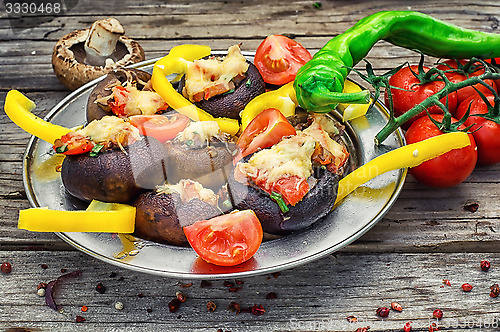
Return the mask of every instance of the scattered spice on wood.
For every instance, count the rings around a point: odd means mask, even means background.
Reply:
[[[100,281],[96,286],[96,291],[101,294],[104,294],[106,292],[106,288]]]
[[[264,314],[265,312],[265,310],[263,306],[261,305],[257,305],[257,304],[253,306],[252,305],[251,312],[254,316],[255,315],[259,316]]]
[[[191,283],[183,284],[180,285],[180,287],[184,288],[188,288],[192,286],[193,285],[192,281]]]
[[[5,262],[0,266],[0,270],[4,273],[7,274],[11,273],[12,269],[12,267],[10,263],[9,262]]]
[[[439,309],[437,309],[433,311],[433,315],[432,315],[434,319],[441,319],[443,316],[443,311]]]
[[[234,287],[235,284],[233,282],[229,281],[224,281],[223,284],[224,286],[229,288]]]
[[[152,313],[153,310],[150,308],[148,308],[146,309],[147,313]]]
[[[117,276],[116,272],[111,272],[109,276],[109,278],[115,278]]]
[[[182,303],[184,303],[186,301],[186,297],[182,292],[178,291],[177,293],[176,291],[176,298]]]
[[[43,288],[44,290],[47,286],[47,283],[42,282],[37,286],[37,290],[41,289]]]
[[[431,332],[438,331],[440,330],[436,323],[431,323],[433,324],[430,324],[428,331]]]
[[[277,298],[277,294],[274,292],[270,292],[266,295],[266,299],[275,299]]]
[[[443,284],[449,286],[451,286],[451,284],[450,280],[446,279],[443,279]]]
[[[486,271],[485,272],[489,270],[491,265],[489,261],[485,260],[484,260],[480,262],[480,266],[482,271]]]
[[[395,302],[391,302],[391,308],[396,311],[401,312],[402,312],[403,308],[402,307],[399,303]]]
[[[88,311],[88,307],[84,305],[84,306],[81,307],[81,311],[83,312],[87,312]]]
[[[81,323],[85,321],[85,318],[79,315],[77,315],[75,320],[77,324],[78,323]]]
[[[67,269],[65,268],[61,268],[60,272],[62,273],[66,273],[67,271]]]
[[[463,283],[461,287],[463,291],[468,292],[470,292],[473,288],[473,286],[468,283]]]
[[[45,297],[45,301],[48,306],[53,309],[57,311],[62,311],[62,307],[55,302],[54,298],[55,292],[57,288],[61,281],[70,277],[76,277],[81,276],[82,272],[78,270],[63,275],[52,281],[47,284],[46,288]]]
[[[354,323],[358,321],[357,317],[350,315],[352,316],[349,316],[346,318],[349,323]]]
[[[115,303],[115,309],[119,310],[123,310],[124,309],[124,305],[123,303],[118,301],[118,302]]]
[[[464,209],[465,210],[473,213],[477,211],[479,207],[479,204],[477,203],[471,203],[473,204],[468,204],[463,207]]]
[[[213,301],[209,301],[206,306],[206,307],[208,311],[213,312],[216,310],[216,305]]]
[[[403,326],[403,331],[406,332],[410,332],[412,329],[412,322],[406,322]]]
[[[368,327],[361,327],[355,330],[355,332],[368,332],[370,328],[370,326],[366,326]]]
[[[495,298],[499,296],[500,294],[500,286],[496,283],[491,286],[490,287],[490,297]]]
[[[243,288],[241,287],[232,287],[228,289],[230,293],[231,292],[237,292]]]
[[[276,272],[271,275],[275,278],[277,278],[282,274],[280,272]]]
[[[37,290],[37,294],[41,297],[44,297],[46,292],[45,288],[41,288]]]
[[[238,285],[240,285],[244,284],[244,281],[243,280],[235,279],[235,283]]]
[[[376,310],[376,313],[379,317],[384,318],[388,317],[390,311],[389,308],[385,307],[381,307]]]
[[[39,266],[43,269],[47,269],[48,267],[48,265],[46,264],[42,264]]]
[[[206,280],[202,280],[200,284],[201,289],[202,288],[211,287],[212,285],[212,283],[210,281]]]
[[[178,298],[175,298],[171,300],[168,305],[169,311],[173,313],[178,311],[179,307],[180,307],[181,303]]]

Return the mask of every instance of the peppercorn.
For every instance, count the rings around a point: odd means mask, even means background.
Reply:
[[[42,264],[39,266],[43,269],[47,269],[48,267],[48,265],[46,264]]]
[[[358,319],[354,316],[350,315],[352,316],[349,316],[346,318],[349,323],[354,323],[358,321]]]
[[[120,310],[122,310],[124,308],[124,304],[121,302],[116,302],[115,305],[115,309]]]
[[[433,318],[437,319],[441,319],[443,316],[443,311],[439,309],[435,309],[437,310],[434,310],[433,314]]]
[[[3,273],[8,274],[11,272],[12,268],[11,264],[9,262],[5,262],[1,265],[0,269]]]
[[[451,284],[450,280],[446,279],[443,279],[443,284],[448,285],[446,286],[451,286]]]
[[[96,286],[96,291],[101,294],[104,294],[106,292],[106,288],[103,284],[99,282]]]
[[[379,317],[384,318],[388,317],[389,313],[389,309],[386,307],[381,307],[376,310],[376,313]]]
[[[173,313],[177,311],[179,308],[181,303],[178,298],[175,298],[171,300],[168,305],[169,309],[169,311]]]
[[[391,302],[391,308],[396,311],[401,312],[403,309],[401,305],[399,303],[395,302]]]
[[[202,280],[200,284],[200,286],[201,288],[210,287],[212,286],[212,283],[211,282],[206,280]]]
[[[236,313],[237,314],[241,312],[241,306],[236,302],[230,302],[229,307],[228,305],[228,310],[229,310]]]
[[[406,322],[403,327],[404,332],[410,332],[412,328],[412,326],[411,322]]]
[[[251,312],[253,315],[257,315],[259,316],[264,314],[265,312],[265,310],[263,306],[261,305],[255,305],[251,307]]]
[[[491,292],[490,293],[490,297],[495,298],[499,296],[500,294],[500,287],[499,285],[495,283],[490,288]]]
[[[270,292],[266,295],[266,299],[275,299],[277,298],[277,294],[274,292]]]
[[[81,323],[85,321],[85,318],[81,316],[77,315],[76,318],[76,323]]]
[[[473,286],[468,283],[465,283],[460,287],[464,290],[462,291],[469,292],[473,289]]]
[[[45,288],[41,288],[37,290],[37,294],[41,297],[44,297],[46,292]]]
[[[224,281],[223,284],[224,286],[230,288],[234,287],[234,283],[229,281]]]
[[[213,301],[209,301],[206,306],[208,311],[213,312],[216,310],[216,305]]]
[[[240,285],[244,284],[244,281],[243,280],[235,279],[235,283],[238,285]]]
[[[81,307],[81,311],[83,312],[87,312],[88,308],[88,307],[84,305],[84,306]]]
[[[481,260],[480,266],[482,271],[486,271],[485,272],[489,270],[490,266],[490,262],[485,260],[483,260],[482,262]]]
[[[232,287],[228,289],[230,293],[231,292],[237,292],[243,287]]]
[[[182,303],[186,301],[186,296],[181,292],[176,292],[176,298]]]

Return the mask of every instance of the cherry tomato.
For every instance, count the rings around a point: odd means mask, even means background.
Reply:
[[[297,176],[288,176],[278,180],[274,183],[271,191],[275,191],[281,194],[287,204],[295,205],[306,195],[309,190],[309,186],[306,180]]]
[[[480,98],[477,92],[474,88],[478,89],[482,93],[486,95],[493,94],[488,88],[483,85],[479,83],[473,86],[468,86],[461,89],[457,91],[457,105],[459,105],[465,100],[472,96],[476,96]],[[449,72],[445,74],[451,82],[457,83],[463,81],[468,78],[467,76],[457,72]],[[442,64],[435,67],[444,71],[448,70],[457,69],[457,62],[454,60],[447,60]],[[473,73],[469,74],[469,77],[478,76],[485,72],[484,67],[479,63],[477,63],[477,67]],[[490,79],[487,79],[483,81],[496,90],[496,85],[494,81]],[[466,60],[460,60],[461,65],[465,65],[468,61]]]
[[[477,161],[477,151],[475,142],[473,136],[469,135],[471,143],[469,146],[459,149],[452,150],[442,155],[427,161],[415,167],[409,169],[409,172],[420,182],[433,187],[443,188],[457,185],[467,179],[474,169]],[[406,140],[408,144],[419,142],[431,137],[438,136],[444,133],[430,120],[429,116],[424,116],[415,121],[410,127],[406,133]],[[431,116],[440,123],[444,116],[436,114]],[[453,123],[458,120],[452,119]],[[463,129],[462,125],[459,129]]]
[[[126,116],[125,107],[127,102],[129,98],[129,92],[125,87],[121,86],[117,86],[113,87],[112,91],[113,93],[113,100],[109,102],[110,107],[111,105],[111,112],[117,116]]]
[[[189,122],[189,118],[180,114],[175,114],[173,115],[136,115],[129,117],[130,123],[134,126],[139,129],[140,134],[156,138],[159,141],[163,143],[173,138],[187,126]]]
[[[270,84],[281,85],[291,82],[295,77],[300,67],[301,67],[312,58],[311,54],[300,44],[290,38],[280,35],[270,35],[260,44],[256,51],[254,63],[262,76],[265,82]]]
[[[273,145],[280,141],[285,136],[295,135],[296,131],[283,114],[278,109],[270,108],[263,111],[254,118],[245,129],[237,141],[237,145],[239,149],[238,153],[234,158],[235,163],[242,158],[256,151]]]
[[[213,264],[223,266],[232,266],[243,263],[251,258],[259,248],[263,238],[263,231],[260,222],[252,210],[244,210],[242,211],[237,211],[210,219],[196,222],[194,224],[184,227],[184,232],[191,246],[202,259]]]
[[[456,114],[457,118],[464,117],[470,104],[470,113],[468,118],[465,122],[465,126],[476,124],[470,130],[473,134],[478,150],[478,163],[485,165],[495,164],[500,162],[500,124],[475,115],[480,114],[484,114],[488,112],[488,108],[485,102],[481,98],[475,97],[471,97],[459,105]],[[490,104],[490,105],[494,105],[494,96],[492,95],[485,96]]]
[[[92,141],[83,136],[74,133],[74,132],[70,132],[63,136],[55,142],[53,148],[57,153],[61,153],[65,155],[73,155],[86,153],[91,151],[95,145]]]
[[[412,72],[418,73],[418,66],[413,65],[401,69],[395,74],[389,78],[389,84],[392,86],[391,91],[393,100],[394,114],[396,117],[401,115],[430,96],[441,90],[446,84],[442,81],[433,81],[421,85],[419,80]],[[445,106],[448,101],[448,110],[451,112],[455,111],[457,104],[457,96],[456,92],[452,92],[446,97],[440,100]],[[404,124],[403,128],[407,129],[416,119],[427,114],[423,111]],[[432,106],[427,110],[432,114],[439,114],[443,111],[437,106]],[[385,103],[388,108],[389,106],[388,93],[385,93]],[[424,66],[424,71],[426,72],[430,69]]]

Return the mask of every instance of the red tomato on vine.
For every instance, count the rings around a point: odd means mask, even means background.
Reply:
[[[477,150],[474,138],[471,133],[470,136],[471,145],[460,149],[452,150],[442,155],[427,161],[415,167],[409,169],[409,172],[420,182],[433,187],[443,188],[455,186],[459,184],[468,178],[474,169],[477,161]],[[431,120],[428,116],[424,116],[412,123],[406,134],[406,140],[408,144],[419,142],[431,137],[442,135],[443,133]],[[435,114],[431,116],[438,122],[442,122],[444,116]],[[452,118],[452,122],[457,122],[457,120]],[[465,129],[463,125],[458,129]]]
[[[392,94],[394,114],[396,117],[403,114],[427,98],[441,90],[446,84],[442,81],[433,81],[421,84],[420,80],[414,73],[419,74],[418,65],[413,65],[408,67],[404,67],[395,74],[389,78],[389,83],[392,88],[390,89]],[[448,104],[448,110],[453,113],[457,106],[457,96],[455,91],[440,100],[444,105]],[[413,121],[427,114],[423,111],[411,119],[402,127],[407,129]],[[433,106],[427,109],[432,114],[442,114],[443,111],[437,106]],[[385,94],[385,104],[389,108],[389,100],[387,92]],[[426,72],[431,68],[423,66],[424,71]]]

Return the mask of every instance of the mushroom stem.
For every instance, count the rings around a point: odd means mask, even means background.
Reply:
[[[108,19],[99,20],[93,23],[84,45],[86,53],[85,63],[96,66],[104,66],[114,51],[120,36],[124,35],[124,27],[114,18],[106,18]]]

